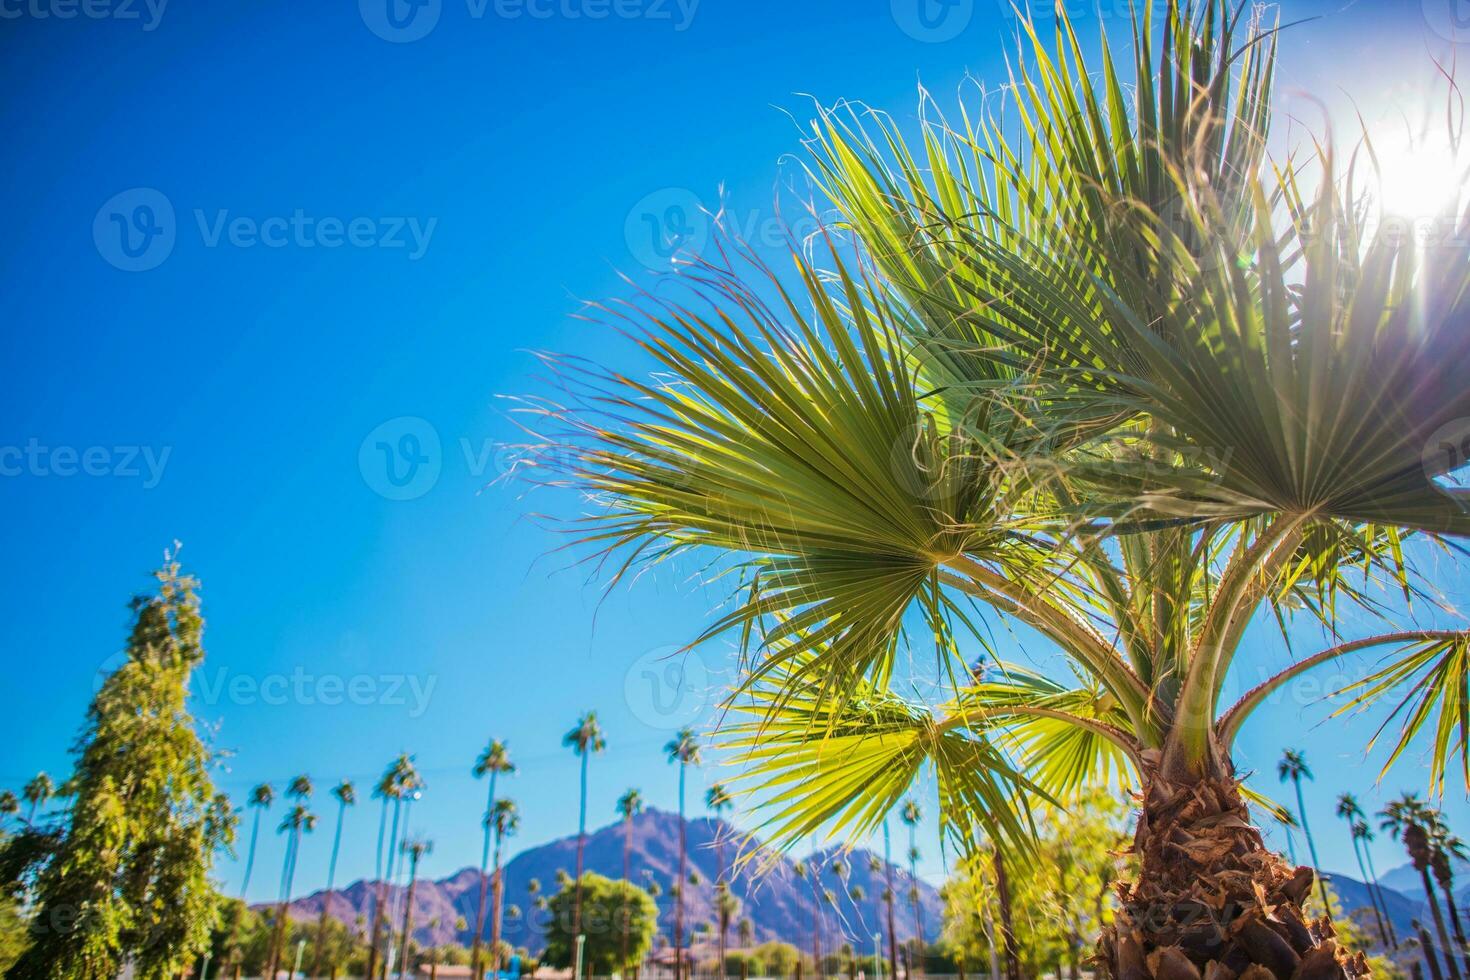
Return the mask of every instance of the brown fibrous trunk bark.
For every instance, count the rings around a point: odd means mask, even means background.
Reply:
[[[1156,771],[1145,774],[1134,844],[1140,870],[1138,881],[1119,881],[1115,886],[1120,904],[1114,921],[1100,936],[1096,960],[1099,969],[1115,980],[1345,980],[1369,975],[1364,955],[1351,953],[1338,943],[1328,916],[1308,921],[1302,906],[1315,881],[1310,867],[1294,867],[1267,848],[1252,821],[1233,775],[1225,772],[1198,778],[1167,778]]]

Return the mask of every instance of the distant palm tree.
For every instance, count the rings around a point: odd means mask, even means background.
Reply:
[[[1451,946],[1443,915],[1435,895],[1434,883],[1430,875],[1432,850],[1428,832],[1429,814],[1427,806],[1414,794],[1406,793],[1399,799],[1391,802],[1380,812],[1381,828],[1389,833],[1391,837],[1402,840],[1413,866],[1420,874],[1428,905],[1432,913],[1437,935],[1451,976],[1456,980],[1462,980],[1455,956],[1449,955]]]
[[[1330,915],[1332,910],[1314,841],[1305,812],[1301,782],[1303,778],[1310,780],[1314,777],[1301,752],[1297,750],[1285,750],[1278,764],[1278,776],[1282,782],[1291,781],[1294,787],[1298,805],[1297,814],[1307,841],[1313,868],[1326,913]]]
[[[884,852],[882,861],[885,884],[882,897],[885,905],[886,926],[888,934],[889,975],[894,980],[898,979],[898,966],[894,904],[895,904],[895,889],[893,875],[893,866],[891,858],[891,837],[888,819],[886,814],[882,822]]]
[[[412,924],[413,899],[416,885],[418,865],[422,857],[432,852],[432,842],[421,838],[404,841],[401,849],[408,859],[409,867],[409,879],[406,895],[402,932],[402,952],[399,971],[399,980],[405,980],[409,965]]]
[[[1439,811],[1430,809],[1428,827],[1431,843],[1431,871],[1440,888],[1450,917],[1450,924],[1466,966],[1467,975],[1470,975],[1470,947],[1467,943],[1456,905],[1452,858],[1464,859],[1466,855],[1465,843],[1450,832]]]
[[[389,878],[393,882],[397,882],[409,853],[412,807],[421,797],[426,784],[418,770],[411,755],[403,754],[395,764],[399,784],[401,788],[402,814],[401,830],[396,843],[390,850]],[[390,891],[390,907],[396,913],[397,903],[404,894],[395,895]],[[389,927],[389,940],[391,945],[393,930]],[[385,973],[391,968],[385,963]],[[403,952],[405,957],[409,951],[405,948]],[[393,917],[390,913],[390,923]]]
[[[28,815],[25,821],[29,824],[33,824],[38,807],[43,806],[55,795],[56,790],[54,782],[45,771],[39,773],[23,786],[22,797],[29,805]]]
[[[1360,819],[1353,824],[1353,834],[1361,843],[1361,848],[1366,864],[1372,887],[1377,894],[1379,904],[1383,908],[1390,946],[1394,949],[1398,948],[1396,932],[1382,887],[1379,883],[1370,845],[1374,839],[1374,834],[1365,819]]]
[[[631,855],[634,817],[641,813],[644,806],[640,791],[635,788],[629,788],[617,801],[616,810],[622,819],[624,827],[623,858],[623,886],[619,893],[622,899],[620,903],[620,952],[619,957],[620,971],[627,968],[630,923],[628,917],[626,900],[629,896],[631,885]]]
[[[1294,814],[1285,807],[1280,807],[1272,815],[1283,828],[1289,859],[1294,868],[1299,862],[1295,851],[1293,830],[1299,826]]]
[[[379,962],[383,976],[391,969],[391,956],[383,955],[380,962],[380,946],[385,945],[392,949],[392,916],[388,906],[390,895],[388,891],[389,883],[394,877],[394,851],[399,845],[399,827],[403,813],[404,801],[417,777],[411,756],[401,752],[387,767],[375,789],[375,794],[384,800],[384,817],[390,802],[393,814],[388,838],[384,840],[382,822],[379,831],[379,852],[376,864],[379,870],[377,893],[374,902],[373,923],[368,962],[368,978],[375,980],[380,975]]]
[[[721,887],[725,887],[725,893],[729,898],[729,882],[724,881],[725,872],[724,853],[724,838],[722,826],[719,822],[720,816],[734,806],[734,798],[723,783],[716,782],[709,787],[706,794],[706,807],[717,816],[715,830],[717,909],[719,924],[718,959],[722,977],[725,969],[729,921],[730,915],[727,907],[729,903],[719,901],[718,892]]]
[[[492,831],[492,815],[495,810],[497,779],[501,773],[511,774],[515,772],[515,765],[510,761],[505,744],[498,740],[492,740],[481,753],[471,772],[476,779],[489,775],[487,801],[482,818],[483,832],[482,857],[480,862],[478,899],[471,953],[471,976],[482,977],[480,967],[487,887],[488,883],[487,870],[490,855]]]
[[[385,855],[385,844],[388,827],[387,820],[390,802],[396,802],[399,791],[395,776],[394,766],[391,762],[373,789],[372,796],[381,800],[380,815],[374,861],[374,884],[370,915],[371,925],[366,973],[368,980],[376,980],[383,908],[386,884],[384,873]]]
[[[246,897],[252,875],[261,814],[272,806],[274,799],[274,791],[269,783],[261,783],[252,788],[247,805],[255,811],[252,822],[252,828],[241,892],[242,899]]]
[[[605,749],[606,743],[595,711],[589,711],[580,717],[575,727],[568,731],[563,738],[563,745],[570,748],[580,760],[580,786],[578,837],[576,855],[576,873],[574,888],[572,943],[581,932],[582,890],[583,866],[586,830],[588,760],[592,754],[599,753]],[[582,980],[579,976],[572,980]]]
[[[685,820],[685,787],[687,766],[701,763],[700,748],[692,730],[686,727],[678,731],[673,739],[665,745],[665,752],[669,762],[678,765],[679,780],[678,787],[679,843],[679,879],[681,886],[675,894],[674,948],[675,952],[675,980],[680,980],[682,973],[682,948],[684,919],[683,882],[687,877],[687,840]]]
[[[910,872],[910,898],[914,912],[917,933],[916,944],[917,953],[910,964],[910,969],[915,972],[922,972],[922,957],[926,942],[917,876],[917,861],[920,855],[916,842],[916,828],[922,817],[922,809],[917,801],[911,798],[905,801],[900,814],[901,821],[908,827],[909,845],[908,855]]]
[[[754,935],[754,927],[752,921],[748,918],[741,918],[737,927],[737,934],[742,946],[748,947],[752,943]]]
[[[329,864],[328,878],[314,943],[312,976],[321,976],[321,961],[329,908],[338,862],[344,818],[346,809],[356,804],[356,794],[354,784],[348,780],[343,780],[331,790],[331,795],[338,801],[338,809]]]
[[[518,830],[520,821],[517,805],[513,799],[504,798],[497,800],[491,819],[494,835],[493,884],[491,948],[491,974],[499,973],[499,952],[502,920],[501,913],[503,898],[503,876],[501,864],[503,838],[514,835]]]
[[[286,921],[294,877],[297,855],[301,834],[314,829],[316,819],[305,806],[314,790],[310,777],[303,774],[294,777],[288,785],[286,795],[297,803],[286,815],[277,829],[278,833],[288,833],[289,837],[283,860],[275,927],[268,953],[268,976],[274,977],[286,937]]]
[[[285,816],[278,828],[278,832],[289,834],[280,900],[278,904],[274,935],[271,943],[267,976],[274,977],[285,951],[289,913],[290,897],[293,885],[302,834],[313,832],[317,818],[299,801]]]
[[[1358,834],[1355,829],[1362,821],[1364,814],[1354,795],[1350,793],[1344,792],[1338,796],[1336,814],[1348,823],[1356,860],[1363,879],[1367,884],[1370,899],[1381,942],[1384,946],[1389,946],[1389,941],[1377,894],[1366,868]]]
[[[812,941],[813,961],[820,969],[821,945],[820,918],[821,914],[818,888],[814,871],[811,875],[812,881],[812,904],[813,916]],[[792,870],[795,876],[802,881],[806,881],[810,875],[807,863],[800,861],[793,862]]]
[[[8,790],[0,791],[0,820],[9,817],[15,816],[20,811],[20,801],[12,791]]]

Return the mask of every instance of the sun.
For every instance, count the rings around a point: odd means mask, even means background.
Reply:
[[[1376,171],[1370,174],[1370,192],[1384,215],[1414,221],[1433,219],[1459,203],[1466,183],[1470,155],[1444,127],[1415,130],[1402,123],[1397,126],[1386,126],[1370,134],[1367,144],[1371,150],[1370,165],[1376,161]]]

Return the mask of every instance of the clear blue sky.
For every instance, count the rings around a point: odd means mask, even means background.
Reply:
[[[209,657],[196,686],[198,712],[232,756],[220,782],[238,800],[252,783],[309,772],[324,790],[343,775],[368,783],[396,751],[414,751],[431,784],[415,818],[438,845],[424,871],[437,876],[475,860],[481,790],[467,770],[488,735],[507,738],[523,771],[510,788],[526,814],[520,844],[538,843],[576,829],[575,766],[558,739],[584,707],[603,715],[611,748],[593,765],[593,820],[603,823],[621,789],[638,784],[655,806],[673,806],[675,779],[659,752],[675,721],[708,722],[701,696],[671,705],[649,699],[657,653],[692,636],[718,597],[669,571],[607,596],[552,551],[560,540],[526,516],[547,503],[487,483],[516,433],[496,396],[539,391],[531,347],[621,360],[626,349],[604,329],[569,318],[581,301],[625,294],[618,272],[646,275],[648,216],[724,193],[739,228],[769,228],[775,187],[811,96],[860,99],[911,120],[920,78],[947,104],[965,72],[999,83],[1006,5],[963,0],[921,22],[916,0],[776,3],[741,0],[436,0],[396,27],[382,2],[103,3],[75,10],[63,0],[0,0],[0,120],[8,166],[0,190],[4,385],[0,387],[0,444],[10,449],[0,487],[7,588],[0,590],[0,700],[8,706],[0,784],[17,787],[40,767],[60,774],[96,678],[123,642],[127,601],[173,538],[204,585]],[[1289,39],[1283,85],[1380,97],[1400,74],[1394,60],[1446,49],[1428,0],[1397,3],[1287,3],[1285,16],[1324,15]],[[1269,769],[1283,738],[1306,749],[1319,774],[1308,795],[1329,868],[1350,868],[1350,850],[1331,817],[1331,796],[1350,785],[1374,802],[1371,767],[1338,728],[1305,729],[1326,712],[1282,704],[1245,739],[1246,762]],[[375,815],[361,807],[349,827],[344,877],[368,870]],[[299,886],[317,888],[325,874],[326,835],[303,852]],[[410,457],[431,461],[400,489],[387,478],[381,441],[406,479]],[[697,683],[717,687],[730,661],[711,649]],[[1117,30],[1124,0],[1102,0],[1105,27]],[[277,866],[280,841],[262,841],[261,868]],[[275,877],[259,871],[251,898],[270,896]],[[1084,32],[1096,31],[1090,4],[1074,3]],[[1394,844],[1382,842],[1379,867],[1395,864]],[[932,842],[925,870],[940,873]]]

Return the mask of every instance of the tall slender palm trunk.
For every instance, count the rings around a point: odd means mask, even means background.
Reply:
[[[898,980],[898,964],[894,904],[895,898],[890,832],[886,818],[883,824],[886,923],[888,938],[888,954],[890,977]]]
[[[1398,950],[1398,943],[1394,926],[1382,888],[1379,882],[1372,856],[1371,850],[1365,841],[1362,848],[1367,867],[1372,889],[1377,895],[1379,903],[1383,909],[1385,922],[1388,932],[1390,948]]]
[[[1450,919],[1451,928],[1468,975],[1470,975],[1470,945],[1468,945],[1454,897],[1453,874],[1448,855],[1437,851],[1431,865],[1434,877],[1440,888]]]
[[[916,936],[914,951],[910,964],[911,971],[922,974],[923,970],[922,964],[926,945],[921,898],[918,885],[916,857],[917,853],[915,825],[909,824],[909,853],[911,902],[915,916]]]
[[[627,900],[631,886],[631,855],[633,826],[631,812],[624,819],[623,866],[623,886],[620,892],[621,899],[620,906],[620,944],[619,967],[620,972],[627,969],[630,924],[628,920]]]
[[[410,943],[412,931],[413,901],[416,883],[417,859],[410,859],[410,875],[407,889],[403,919],[399,974],[400,980],[408,975]]]
[[[383,850],[385,844],[383,834],[389,799],[384,798],[383,817],[380,821],[377,858],[378,880],[373,908],[371,940],[369,950],[367,976],[370,980],[375,980],[380,974],[380,969],[387,969],[382,963],[383,958],[380,954],[380,947],[383,942],[383,932],[388,886],[387,877],[391,875],[392,859],[391,848],[397,837],[401,805],[401,799],[393,798],[392,828],[387,840],[388,851]]]
[[[471,976],[475,978],[482,977],[480,969],[485,911],[488,881],[487,874],[490,852],[497,772],[491,769],[489,776],[488,797],[483,821],[484,827],[482,850],[482,858],[480,863],[478,897],[471,953]]]
[[[584,853],[586,828],[588,751],[581,754],[580,773],[580,794],[578,836],[576,855],[576,877],[574,885],[574,903],[573,926],[571,934],[572,950],[576,949],[577,937],[581,935]],[[582,980],[574,975],[573,980]]]
[[[683,925],[684,895],[687,885],[687,839],[685,819],[685,784],[686,764],[681,761],[679,765],[679,788],[678,792],[679,828],[679,879],[675,893],[675,924],[674,928],[675,980],[681,980],[683,973]]]
[[[1447,970],[1452,980],[1461,980],[1461,974],[1456,958],[1453,954],[1454,948],[1451,944],[1443,913],[1440,908],[1433,881],[1427,863],[1418,868],[1426,896],[1427,903],[1430,909]]]
[[[1332,912],[1330,901],[1326,886],[1325,880],[1320,872],[1321,866],[1315,846],[1314,838],[1311,832],[1305,809],[1300,776],[1292,776],[1298,807],[1298,816],[1307,842],[1310,855],[1325,913],[1330,916]]]
[[[1004,954],[1007,980],[1022,980],[1021,969],[1015,935],[1011,903],[1011,896],[1004,857],[998,845],[992,849],[992,863],[996,878],[997,895],[1001,919],[1000,925],[1002,950]]]
[[[300,828],[293,828],[288,844],[283,870],[280,897],[277,907],[277,914],[268,954],[267,977],[274,977],[284,951],[287,934],[288,912],[300,839]]]
[[[1302,909],[1316,874],[1311,867],[1292,867],[1267,848],[1252,822],[1238,784],[1226,761],[1209,761],[1201,774],[1147,766],[1142,774],[1142,803],[1132,848],[1140,863],[1137,881],[1119,883],[1120,908],[1099,942],[1100,959],[1110,977],[1131,980],[1243,975],[1257,967],[1279,977],[1301,980],[1339,980],[1367,974],[1366,958],[1339,947],[1327,916],[1309,923]]]
[[[318,922],[315,936],[311,977],[321,976],[321,965],[330,901],[334,886],[340,847],[342,830],[346,807],[346,803],[339,800],[338,814],[335,828],[326,889],[323,895],[323,903]]]
[[[502,844],[501,833],[497,830],[495,839],[492,881],[490,962],[492,973],[498,973],[500,964],[500,948],[502,921],[503,883],[503,873],[501,864]]]
[[[1368,888],[1376,926],[1381,942],[1385,947],[1389,946],[1388,934],[1384,922],[1384,913],[1380,911],[1379,898],[1370,882]],[[1368,874],[1365,864],[1360,839],[1355,835],[1351,836],[1357,864],[1365,882],[1369,881]]]

